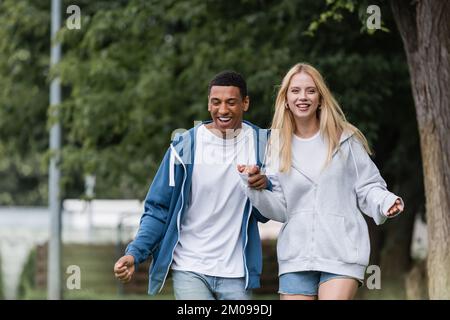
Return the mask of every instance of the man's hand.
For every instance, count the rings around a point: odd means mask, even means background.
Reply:
[[[248,174],[248,186],[254,189],[258,190],[265,189],[267,186],[267,178],[266,176],[261,174],[260,172],[260,168],[258,166],[254,165],[250,166],[242,165],[238,165],[237,168],[240,173],[244,174]]]
[[[119,280],[124,283],[126,283],[130,281],[133,275],[135,270],[134,261],[134,257],[130,255],[124,255],[126,256],[122,256],[115,264],[114,267],[114,271],[115,277]]]
[[[388,211],[386,215],[388,216],[386,217],[391,217],[403,211],[403,206],[400,200],[401,199],[397,199],[394,204]]]

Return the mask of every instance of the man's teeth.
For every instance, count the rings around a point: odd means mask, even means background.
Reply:
[[[219,117],[219,120],[223,122],[227,122],[227,121],[231,120],[231,118]]]

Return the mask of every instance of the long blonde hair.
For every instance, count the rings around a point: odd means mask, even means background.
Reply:
[[[328,143],[328,152],[326,165],[330,162],[334,151],[339,148],[341,135],[344,131],[348,131],[356,137],[362,144],[368,153],[372,154],[366,138],[364,136],[361,131],[347,121],[341,108],[331,93],[319,71],[312,66],[306,63],[298,63],[291,68],[284,77],[278,92],[275,104],[275,112],[271,126],[272,132],[269,147],[269,157],[273,156],[275,136],[276,136],[280,160],[278,171],[284,172],[289,171],[292,161],[292,152],[291,145],[292,139],[295,129],[295,124],[294,117],[290,109],[286,108],[287,99],[287,93],[292,77],[296,74],[304,72],[311,76],[319,92],[321,109],[317,111],[320,125],[320,132]],[[278,136],[273,134],[277,132]]]

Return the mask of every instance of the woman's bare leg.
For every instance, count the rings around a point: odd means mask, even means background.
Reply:
[[[319,287],[319,291],[318,296],[319,300],[352,300],[357,292],[358,286],[358,281],[354,279],[342,278],[338,278],[336,279],[332,279],[322,283]]]

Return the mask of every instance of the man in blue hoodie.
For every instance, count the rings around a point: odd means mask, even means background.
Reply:
[[[267,221],[251,204],[249,200],[239,187],[240,179],[235,166],[243,164],[254,164],[261,166],[268,132],[242,119],[249,106],[246,82],[240,74],[230,71],[224,71],[215,76],[210,82],[208,90],[208,107],[212,120],[200,124],[176,137],[170,146],[153,180],[145,200],[144,211],[136,237],[127,247],[125,255],[118,260],[114,267],[115,276],[122,282],[130,281],[137,265],[153,255],[149,275],[149,294],[155,294],[161,291],[168,273],[171,268],[175,299],[250,299],[250,289],[259,287],[259,280],[262,268],[261,246],[257,222]],[[268,187],[265,177],[259,175],[248,181],[252,186],[261,189]]]

